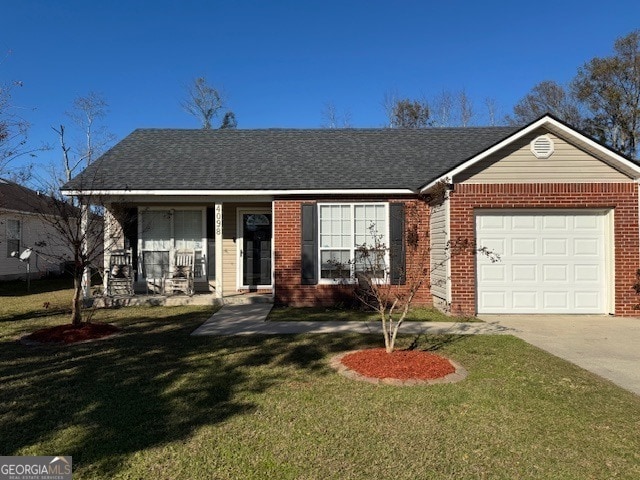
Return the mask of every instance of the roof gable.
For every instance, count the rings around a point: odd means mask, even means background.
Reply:
[[[481,151],[455,166],[449,171],[425,184],[419,191],[425,192],[443,180],[459,177],[468,178],[484,167],[482,163],[504,150],[518,146],[518,142],[537,131],[547,131],[593,156],[629,178],[635,180],[640,178],[640,164],[624,156],[601,144],[550,115],[546,115],[513,133],[490,147]]]

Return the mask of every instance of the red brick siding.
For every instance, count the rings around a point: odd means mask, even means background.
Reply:
[[[315,201],[295,199],[297,200],[274,200],[274,241],[275,303],[296,306],[327,306],[339,303],[349,304],[354,302],[352,287],[343,285],[301,285],[301,207],[302,203],[314,203]],[[409,205],[415,205],[418,210],[418,229],[422,238],[426,238],[429,221],[428,206],[421,201],[413,200],[404,200],[409,212]],[[420,289],[415,300],[415,304],[431,304],[431,296],[429,292],[428,279]],[[364,198],[331,199],[332,202],[391,201],[400,201],[396,199]]]
[[[490,208],[516,209],[520,208],[571,209],[614,209],[615,287],[615,314],[622,316],[636,316],[639,312],[633,308],[639,300],[632,287],[635,282],[635,274],[640,265],[638,215],[638,186],[634,183],[609,183],[559,184],[457,184],[450,198],[450,239],[475,239],[475,209]],[[452,259],[451,266],[452,298],[452,313],[472,314],[476,313],[475,282],[475,255],[468,251]]]

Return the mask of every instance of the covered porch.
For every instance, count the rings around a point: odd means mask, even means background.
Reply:
[[[124,249],[131,251],[133,278],[133,295],[126,296],[167,299],[173,296],[166,285],[175,267],[175,255],[178,250],[190,250],[196,254],[193,270],[194,298],[189,303],[208,297],[207,304],[214,300],[240,298],[249,293],[260,294],[258,298],[273,297],[273,199],[237,196],[226,198],[189,197],[168,194],[161,197],[112,198],[105,202],[104,263],[105,273],[109,270],[112,251]],[[108,275],[105,275],[105,298],[108,291]],[[171,304],[173,300],[162,300],[163,304]]]

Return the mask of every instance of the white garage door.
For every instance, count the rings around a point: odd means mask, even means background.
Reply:
[[[500,260],[494,263],[486,255],[477,254],[477,313],[578,313],[601,314],[607,312],[607,292],[605,234],[606,212],[569,212],[559,213],[547,211],[508,212],[482,212],[476,215],[476,232],[478,247],[484,247],[500,256]]]

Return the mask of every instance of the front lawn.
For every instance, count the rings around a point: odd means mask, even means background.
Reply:
[[[142,307],[98,311],[96,319],[114,321],[124,332],[107,340],[64,347],[25,347],[15,341],[24,332],[66,321],[66,317],[41,311],[47,293],[22,298],[23,312],[5,312],[5,298],[0,298],[0,453],[4,455],[74,455],[74,479],[104,478],[127,479],[375,479],[542,478],[640,478],[640,398],[510,336],[419,337],[419,348],[438,347],[438,353],[454,358],[470,371],[469,378],[457,384],[409,387],[378,386],[346,379],[328,367],[328,358],[341,351],[381,345],[381,337],[355,334],[239,337],[192,337],[188,335],[212,313],[208,307]],[[406,346],[415,339],[405,335],[401,340]]]

